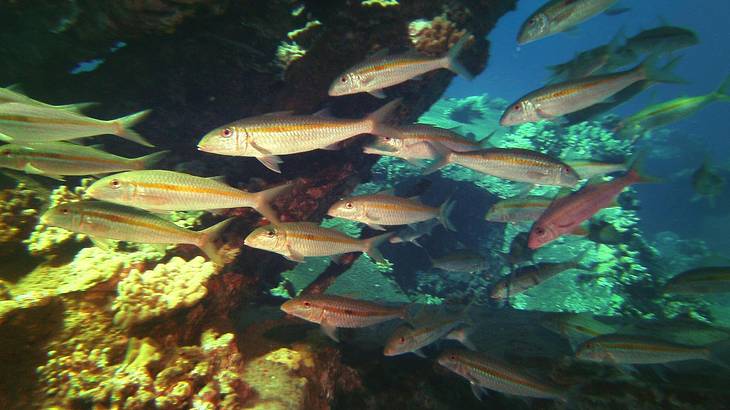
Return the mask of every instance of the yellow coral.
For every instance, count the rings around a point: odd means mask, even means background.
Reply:
[[[383,7],[383,8],[395,6],[399,6],[399,1],[397,0],[364,0],[360,2],[363,7],[369,7],[376,6]]]

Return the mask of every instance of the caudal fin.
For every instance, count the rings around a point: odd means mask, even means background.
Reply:
[[[445,228],[451,231],[457,231],[453,225],[450,220],[450,215],[452,212],[455,205],[454,201],[449,199],[442,204],[439,210],[439,214],[438,219]]]
[[[154,153],[148,155],[133,159],[135,169],[141,170],[150,168],[151,166],[156,164],[171,152],[168,150],[165,150]]]
[[[382,243],[388,240],[394,233],[390,232],[363,240],[364,244],[363,252],[367,254],[373,260],[378,263],[387,263],[386,259],[382,255],[378,248]]]
[[[450,164],[454,152],[450,150],[446,147],[439,143],[435,143],[431,146],[435,152],[435,156],[433,162],[429,166],[425,168],[421,171],[422,175],[427,175],[433,173]]]
[[[639,183],[658,183],[662,182],[662,179],[645,174],[642,169],[646,153],[645,151],[641,151],[635,155],[632,159],[629,170],[624,178],[627,178],[630,182],[630,184]]]
[[[225,261],[223,259],[218,253],[218,248],[215,243],[222,233],[235,218],[229,218],[199,232],[198,246],[208,257],[214,263],[221,266],[225,265]]]
[[[402,99],[398,98],[385,104],[367,116],[367,120],[369,120],[371,125],[370,133],[379,136],[390,136],[393,132],[392,127],[388,126],[386,122],[400,105]]]
[[[722,101],[730,102],[730,73],[713,94],[716,99]]]
[[[132,129],[132,127],[143,120],[152,110],[144,110],[118,119],[113,121],[118,125],[118,129],[115,135],[148,147],[154,147],[154,145],[149,142],[142,136]]]
[[[278,216],[271,206],[274,200],[279,196],[287,192],[293,188],[294,183],[291,182],[284,184],[255,193],[255,203],[254,208],[265,217],[273,224],[278,224],[279,222]]]
[[[471,81],[474,77],[458,60],[459,56],[461,53],[465,45],[472,37],[469,33],[465,33],[457,43],[453,46],[451,48],[445,58],[445,67],[455,73]]]
[[[674,73],[673,71],[681,57],[676,57],[663,66],[658,68],[656,65],[659,55],[652,55],[647,58],[639,65],[638,69],[643,73],[644,79],[657,83],[686,83],[686,81]]]

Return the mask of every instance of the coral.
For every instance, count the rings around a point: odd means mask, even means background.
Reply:
[[[38,219],[38,209],[42,206],[43,202],[34,191],[30,190],[22,182],[12,189],[6,189],[0,192],[0,256],[6,255],[16,250],[21,243],[23,239],[27,238]]]
[[[111,306],[115,312],[114,323],[124,327],[128,327],[163,315],[175,310],[192,306],[207,294],[206,282],[208,278],[216,272],[216,265],[211,262],[206,262],[203,257],[199,256],[188,262],[178,257],[173,257],[168,263],[155,265],[154,269],[142,272],[134,268],[129,272],[128,276],[119,282],[117,289],[118,295]]]
[[[396,0],[362,0],[360,4],[364,7],[371,7],[376,6],[385,8],[389,7],[398,6],[400,1]]]
[[[281,68],[285,70],[295,61],[301,58],[306,54],[306,50],[305,50],[295,42],[290,42],[282,41],[277,48],[277,63]]]
[[[72,232],[61,228],[43,225],[39,223],[35,228],[28,239],[24,241],[30,253],[37,256],[44,256],[52,258],[63,253],[58,251],[73,243],[77,244],[83,241],[87,235]],[[49,206],[54,207],[60,204],[70,202],[76,202],[85,199],[89,199],[85,195],[85,190],[94,182],[94,178],[83,178],[80,185],[71,190],[65,184],[52,191],[49,199],[50,203]]]
[[[461,39],[468,32],[464,29],[459,29],[455,23],[449,20],[446,15],[439,15],[430,21],[422,20],[415,20],[409,23],[408,28],[409,38],[414,48],[421,53],[432,55],[442,55]]]
[[[205,211],[174,211],[170,213],[170,220],[177,225],[187,229],[198,230],[203,226],[201,218],[205,215]]]

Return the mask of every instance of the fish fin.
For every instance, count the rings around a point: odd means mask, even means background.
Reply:
[[[2,133],[0,133],[0,141],[5,142],[13,142],[14,140],[14,138]]]
[[[614,5],[602,13],[608,16],[614,16],[622,14],[627,12],[631,10],[631,8],[627,7],[621,7]]]
[[[479,143],[480,147],[486,149],[495,147],[495,145],[490,142],[491,138],[494,136],[497,131],[497,128],[490,133],[480,138],[476,139],[476,142]]]
[[[475,397],[480,401],[482,401],[484,397],[488,397],[489,393],[486,389],[473,382],[470,382],[470,384],[471,390]]]
[[[408,163],[412,165],[420,168],[425,166],[425,161],[420,159],[412,159],[404,158]]]
[[[280,157],[272,155],[268,156],[256,157],[262,164],[272,171],[277,173],[281,173],[279,164],[283,162]]]
[[[27,163],[22,170],[26,173],[36,175],[40,175],[59,180],[60,181],[64,181],[63,177],[59,175],[49,174],[42,170],[36,167],[31,163]]]
[[[261,115],[262,116],[279,117],[283,117],[295,115],[293,110],[281,110],[283,111],[278,111],[266,113]]]
[[[330,258],[332,262],[338,265],[341,265],[343,262],[342,255],[331,255]]]
[[[381,48],[381,49],[367,56],[367,60],[379,59],[384,57],[388,55],[390,51],[389,48]]]
[[[457,43],[449,50],[445,60],[446,68],[459,75],[471,81],[474,77],[458,60],[459,57],[465,45],[472,37],[472,35],[468,33],[464,33]]]
[[[676,66],[680,58],[678,57],[674,59],[667,64],[661,67],[656,67],[656,62],[660,56],[659,54],[655,54],[646,58],[637,68],[643,75],[646,80],[657,83],[685,83],[687,82],[672,71]]]
[[[724,101],[730,101],[730,73],[718,87],[717,90],[712,95],[717,99]]]
[[[254,198],[255,209],[273,224],[278,224],[279,220],[277,214],[270,205],[276,200],[276,198],[290,191],[294,186],[294,182],[290,182],[252,194]]]
[[[586,227],[582,224],[577,226],[572,230],[570,234],[572,235],[581,236],[586,236],[590,233],[589,232]]]
[[[730,351],[730,339],[724,339],[717,342],[712,343],[705,348],[706,352],[706,359],[711,362],[726,369],[730,369],[730,363],[728,360],[728,354]]]
[[[224,184],[226,184],[226,177],[223,175],[220,175],[216,176],[206,177],[206,179],[207,179]]]
[[[6,89],[16,93],[25,95],[22,85],[19,84],[21,83],[15,83],[5,87]]]
[[[328,323],[324,321],[319,325],[322,331],[322,332],[334,341],[338,343],[340,342],[339,338],[337,336],[337,327]]]
[[[221,266],[225,265],[225,262],[218,253],[218,248],[214,242],[220,237],[222,233],[235,218],[229,218],[199,232],[199,239],[198,246],[208,257],[213,263]]]
[[[100,238],[92,236],[88,236],[89,239],[93,244],[95,246],[102,250],[109,252],[113,251],[115,248],[115,243],[112,239]]]
[[[340,143],[335,143],[328,145],[320,148],[320,149],[330,151],[338,151],[342,148],[340,148]]]
[[[305,260],[304,256],[300,253],[294,250],[291,245],[286,245],[287,254],[283,254],[284,257],[289,260],[300,263],[304,262]]]
[[[646,151],[642,151],[635,155],[632,161],[629,165],[629,169],[625,177],[630,179],[631,183],[660,183],[664,181],[660,178],[644,174],[642,170],[643,162],[646,156]]]
[[[147,169],[153,165],[156,164],[171,152],[168,150],[164,150],[158,152],[147,155],[137,158],[133,160],[137,168],[135,169]]]
[[[462,344],[466,348],[473,351],[478,351],[477,347],[470,341],[469,337],[473,331],[473,327],[462,328],[456,329],[450,332],[445,338],[451,340],[455,340]]]
[[[369,94],[377,98],[382,99],[386,98],[386,95],[382,89],[377,89],[379,90],[374,90],[368,91],[368,95]]]
[[[454,154],[454,152],[440,144],[435,144],[431,147],[436,151],[437,156],[432,163],[421,171],[422,175],[428,175],[437,171],[446,166],[450,164],[452,155]]]
[[[120,137],[137,143],[144,146],[151,147],[155,146],[149,142],[134,130],[131,128],[146,118],[150,114],[151,110],[147,110],[141,111],[112,121],[118,125],[118,131],[114,134]]]
[[[421,350],[423,349],[417,349],[411,352],[413,353],[419,357],[422,358],[426,359],[427,357],[423,351]]]
[[[83,111],[100,104],[96,102],[82,102],[80,103],[76,103],[72,104],[62,105],[55,106],[55,108],[79,114],[83,114]]]
[[[368,115],[366,118],[370,123],[370,131],[369,133],[380,136],[390,136],[392,129],[384,124],[393,114],[400,105],[402,99],[398,98],[387,103]]]
[[[423,248],[423,247],[418,241],[418,239],[414,239],[409,242],[419,247]]]
[[[364,247],[363,252],[367,254],[373,260],[378,263],[387,263],[386,260],[378,249],[379,244],[380,245],[394,234],[390,232],[373,237],[363,240]]]
[[[381,225],[368,223],[367,225],[371,228],[377,230],[384,231],[387,229],[382,226]]]
[[[314,116],[324,118],[332,118],[334,117],[330,109],[330,107],[326,107],[312,114],[312,116]]]
[[[455,205],[455,201],[451,200],[452,199],[448,199],[439,207],[439,214],[438,219],[444,227],[448,230],[456,232],[456,229],[450,220],[451,214]]]

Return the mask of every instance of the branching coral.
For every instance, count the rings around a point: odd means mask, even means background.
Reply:
[[[15,250],[30,233],[33,227],[37,223],[38,217],[38,210],[41,206],[43,202],[34,191],[27,189],[23,183],[19,183],[16,188],[4,190],[0,192],[0,255],[5,255]]]
[[[74,242],[81,243],[86,237],[86,235],[75,233],[61,228],[48,226],[38,223],[28,239],[23,242],[28,246],[28,251],[33,255],[53,257],[59,254],[59,250],[64,246]],[[52,191],[50,198],[50,206],[53,207],[63,203],[72,202],[76,202],[85,199],[85,190],[95,181],[91,178],[85,178],[81,180],[81,184],[72,190],[63,185]]]
[[[174,257],[166,264],[159,264],[152,270],[141,272],[136,269],[131,270],[127,277],[120,281],[117,289],[118,295],[111,306],[115,312],[114,323],[126,327],[155,318],[175,310],[191,306],[204,297],[207,293],[206,280],[217,271],[215,264],[206,261],[201,257],[197,257],[188,262],[178,257]]]

